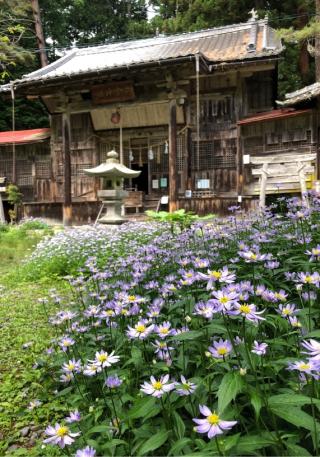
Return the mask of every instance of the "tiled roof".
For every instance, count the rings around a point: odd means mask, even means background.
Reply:
[[[238,125],[242,125],[251,124],[257,122],[272,120],[282,118],[292,117],[297,116],[303,114],[310,113],[313,111],[310,109],[300,110],[296,110],[292,108],[289,108],[285,109],[280,109],[274,110],[267,112],[260,113],[257,115],[252,116],[242,119],[238,121]]]
[[[112,71],[116,69],[127,68],[139,65],[156,64],[178,58],[193,56],[199,54],[209,63],[217,63],[239,61],[277,55],[282,51],[281,41],[277,38],[273,30],[266,20],[250,21],[244,23],[170,36],[160,36],[152,38],[71,50],[63,57],[46,67],[26,75],[20,80],[14,82],[15,87],[21,85],[58,79],[71,78],[75,76]],[[6,90],[4,85],[2,90]]]
[[[40,142],[50,137],[52,131],[48,128],[43,128],[41,129],[22,130],[16,131],[10,131],[0,132],[0,145],[17,144],[35,143]]]
[[[308,101],[316,97],[320,96],[320,82],[317,82],[311,85],[307,86],[306,86],[294,92],[288,93],[285,96],[285,100],[283,101],[277,101],[277,104],[281,106],[292,106],[298,103],[305,102],[303,101]]]

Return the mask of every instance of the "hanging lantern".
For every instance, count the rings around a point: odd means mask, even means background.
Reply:
[[[153,160],[154,158],[154,154],[152,148],[150,147],[148,151],[148,158],[149,160]]]
[[[131,148],[129,151],[129,160],[131,163],[134,159],[133,152]]]
[[[121,119],[121,117],[119,111],[118,111],[111,113],[111,122],[114,124],[119,124]]]
[[[168,141],[165,142],[164,154],[166,154],[166,156],[169,152]]]

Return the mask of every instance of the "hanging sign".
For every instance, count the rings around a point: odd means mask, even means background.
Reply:
[[[91,90],[92,102],[97,105],[102,104],[106,104],[116,102],[129,101],[135,99],[135,95],[134,88],[132,82],[128,81],[121,81],[100,85],[94,86]]]

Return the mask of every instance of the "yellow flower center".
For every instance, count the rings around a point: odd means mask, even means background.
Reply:
[[[128,310],[126,309],[122,309],[121,312],[122,315],[127,315],[128,314]]]
[[[312,253],[315,255],[319,255],[320,253],[320,249],[314,249],[316,248],[312,249]]]
[[[135,301],[136,300],[136,296],[134,295],[130,295],[129,297],[128,295],[128,300],[131,301]]]
[[[159,346],[162,350],[162,348],[166,348],[166,343],[159,343]]]
[[[241,305],[240,308],[241,313],[247,314],[250,313],[250,308],[248,304],[243,304],[245,305]]]
[[[108,356],[105,354],[99,354],[97,358],[99,362],[104,362],[108,360]]]
[[[56,432],[56,435],[60,437],[62,437],[66,436],[69,432],[69,428],[65,426],[60,427]]]
[[[252,253],[250,256],[250,259],[255,260],[257,259],[257,255]]]
[[[113,314],[113,310],[107,310],[106,313],[108,316],[112,316]]]
[[[189,278],[190,278],[194,275],[191,273],[186,273],[186,275],[185,276]]]
[[[288,309],[283,309],[282,312],[283,315],[291,315],[292,313],[292,311]]]
[[[163,385],[160,381],[157,381],[152,384],[155,390],[161,390],[161,389]]]
[[[229,302],[229,298],[224,296],[220,298],[219,301],[223,304],[228,303]]]
[[[303,371],[310,369],[310,364],[307,364],[303,363],[299,365],[299,369]]]
[[[75,368],[75,364],[71,363],[69,363],[67,367],[70,371],[74,370]]]
[[[220,279],[222,275],[219,271],[211,271],[210,273],[210,277],[211,276],[216,279]]]
[[[167,327],[164,327],[160,329],[160,333],[163,334],[168,334],[169,330]]]
[[[311,283],[312,281],[312,277],[309,275],[305,277],[306,284],[307,283]]]
[[[223,347],[219,348],[218,347],[217,351],[219,355],[224,355],[228,353],[228,352],[227,348]]]
[[[137,332],[142,333],[144,332],[146,328],[145,325],[141,324],[140,324],[135,327]]]
[[[217,425],[220,421],[220,419],[218,415],[214,413],[210,415],[209,415],[207,419],[210,424],[213,425]]]

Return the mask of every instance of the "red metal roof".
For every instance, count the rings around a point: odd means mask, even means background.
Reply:
[[[243,125],[258,122],[272,120],[280,118],[292,117],[311,112],[312,111],[311,109],[297,110],[296,110],[292,108],[288,108],[284,109],[277,109],[272,111],[261,113],[257,115],[246,118],[239,121],[238,120],[238,125]]]
[[[0,145],[13,144],[13,143],[18,144],[35,143],[40,142],[50,137],[51,133],[50,128],[40,128],[42,129],[20,130],[16,131],[12,131],[0,132]]]

